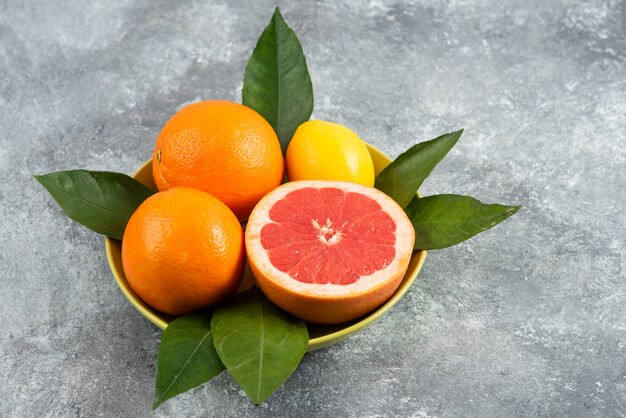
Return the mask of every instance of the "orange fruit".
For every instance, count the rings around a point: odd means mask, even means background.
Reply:
[[[167,191],[157,193],[145,200],[132,215],[126,227],[122,242],[122,260],[124,272],[130,286],[143,301],[159,311],[174,315],[181,315],[203,309],[224,299],[234,293],[241,280],[245,255],[243,231],[238,219],[226,205],[211,195],[196,189],[176,187]]]
[[[376,308],[391,296],[399,285],[407,269],[412,254],[415,236],[413,226],[402,209],[388,196],[373,188],[349,182],[327,181],[297,181],[283,184],[263,198],[252,212],[245,230],[246,250],[251,269],[262,291],[278,306],[306,321],[331,324],[345,322],[359,317]]]
[[[253,110],[243,105],[226,101],[212,100],[190,104],[181,109],[166,123],[157,139],[153,155],[153,176],[158,189],[162,191],[178,186],[196,188],[209,193],[225,203],[241,221],[245,220],[255,205],[262,197],[281,183],[284,175],[284,161],[279,141],[272,127],[263,117]]]

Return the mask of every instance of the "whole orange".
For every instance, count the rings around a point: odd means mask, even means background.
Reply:
[[[210,193],[226,204],[242,222],[246,219],[255,205],[262,197],[281,183],[284,175],[284,161],[279,141],[271,125],[255,111],[243,105],[227,101],[211,100],[187,105],[174,115],[165,125],[157,139],[153,157],[153,177],[160,192],[178,186],[196,188]]]
[[[211,195],[196,189],[177,187],[157,193],[145,200],[130,218],[125,230],[122,243],[122,260],[124,272],[130,286],[141,299],[154,308],[167,314],[180,315],[203,309],[233,294],[241,281],[245,256],[243,230],[237,218],[226,205]]]

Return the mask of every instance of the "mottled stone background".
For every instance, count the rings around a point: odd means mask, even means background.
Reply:
[[[626,416],[626,191],[626,2],[610,0],[576,1],[459,0],[279,2],[285,17],[301,39],[312,75],[316,101],[314,117],[343,123],[394,157],[412,144],[464,126],[465,136],[422,188],[425,194],[452,192],[474,195],[484,201],[524,205],[516,216],[493,230],[454,248],[430,252],[420,278],[388,316],[341,344],[308,355],[286,384],[263,405],[254,408],[227,373],[151,412],[156,351],[161,332],[134,310],[117,288],[106,263],[102,238],[67,219],[31,175],[75,167],[132,173],[149,155],[161,126],[183,104],[212,97],[239,101],[245,64],[276,3],[267,1],[0,0],[0,417],[87,416],[206,416],[353,417],[374,416],[459,417],[563,416],[588,417]]]

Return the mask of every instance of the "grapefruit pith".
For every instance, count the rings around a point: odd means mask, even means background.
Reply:
[[[246,250],[252,271],[263,292],[277,305],[296,316],[310,322],[333,324],[345,322],[359,317],[374,309],[390,297],[399,285],[406,271],[412,254],[414,242],[414,228],[401,207],[385,194],[373,188],[349,182],[329,181],[293,181],[285,184],[272,191],[259,202],[250,216],[245,233]]]

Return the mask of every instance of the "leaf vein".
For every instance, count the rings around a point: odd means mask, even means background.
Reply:
[[[207,338],[210,336],[210,332],[207,332],[206,334],[194,349],[193,351],[181,368],[179,369],[174,378],[163,393],[158,399],[159,401],[165,397],[172,387],[177,381],[179,376],[185,368],[189,366],[191,360]]]

